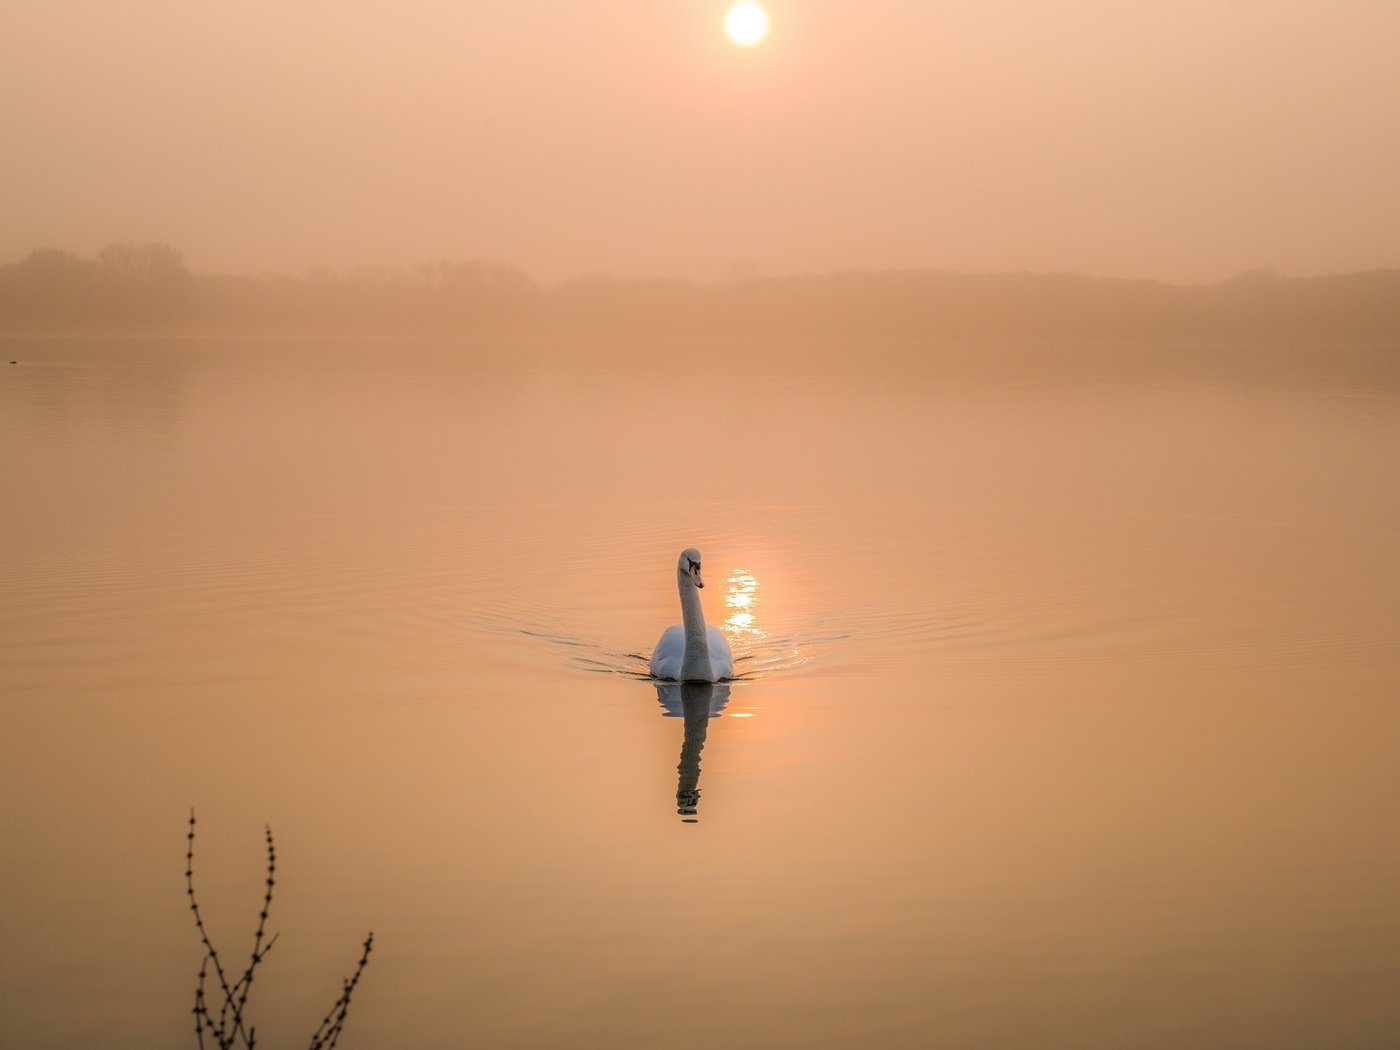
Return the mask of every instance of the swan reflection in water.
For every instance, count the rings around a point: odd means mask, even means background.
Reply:
[[[729,683],[683,682],[654,682],[659,702],[666,717],[680,717],[684,719],[684,736],[678,768],[677,811],[685,822],[692,823],[698,819],[700,754],[704,747],[710,718],[718,718],[729,701],[730,689]]]

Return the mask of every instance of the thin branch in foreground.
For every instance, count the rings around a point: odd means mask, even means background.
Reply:
[[[333,1050],[341,1033],[350,1004],[352,994],[368,962],[373,944],[373,933],[371,932],[364,943],[362,953],[352,977],[344,980],[342,993],[312,1038],[308,1050]]]
[[[196,820],[192,809],[187,836],[186,889],[190,909],[205,952],[196,981],[193,1011],[198,1050],[205,1050],[207,1036],[215,1042],[220,1050],[233,1050],[240,1045],[248,1050],[256,1050],[256,1028],[245,1022],[248,1000],[257,969],[277,941],[279,935],[268,936],[266,931],[276,882],[276,854],[271,828],[266,826],[267,870],[264,895],[247,967],[232,984],[206,928],[195,892],[193,873],[194,844]],[[343,1028],[353,992],[369,960],[374,938],[371,932],[363,945],[363,951],[352,976],[344,980],[341,994],[311,1040],[311,1050],[333,1050]],[[209,988],[211,973],[222,1000],[216,1012],[210,1004]]]
[[[231,1050],[240,1038],[249,1050],[255,1046],[252,1033],[243,1031],[241,1011],[232,1012],[239,990],[243,988],[243,999],[246,1004],[246,986],[251,984],[252,972],[271,946],[255,952],[249,969],[231,986],[217,951],[208,934],[197,899],[193,879],[193,856],[196,822],[195,813],[191,810],[187,840],[186,890],[195,923],[205,950],[196,987],[194,1011],[198,1044],[203,1049],[205,1032],[211,1035],[221,1050]],[[211,966],[223,999],[217,1018],[209,1007],[205,990]],[[264,900],[264,913],[270,902],[270,896]]]

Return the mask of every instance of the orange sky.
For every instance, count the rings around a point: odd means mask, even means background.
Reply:
[[[7,0],[0,21],[0,261],[14,261],[41,244],[90,254],[111,241],[162,239],[182,249],[194,270],[256,271],[444,258],[489,258],[517,264],[548,281],[590,272],[706,278],[849,268],[1033,269],[1210,281],[1256,266],[1300,274],[1400,265],[1400,51],[1400,2],[1351,0],[770,0],[773,35],[753,51],[734,48],[720,32],[725,0],[175,0]]]

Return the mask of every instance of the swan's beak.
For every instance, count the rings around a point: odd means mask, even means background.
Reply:
[[[694,585],[698,588],[703,588],[704,585],[699,568],[697,567],[691,569],[690,574]]]

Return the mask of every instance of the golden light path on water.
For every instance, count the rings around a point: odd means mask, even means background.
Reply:
[[[767,632],[758,624],[757,613],[759,582],[751,572],[743,569],[735,569],[726,580],[725,606],[729,611],[722,628],[731,639],[757,642],[767,637]],[[726,713],[729,718],[753,718],[753,711],[740,712],[732,711]]]
[[[761,582],[750,569],[736,568],[726,577],[724,598],[725,614],[719,627],[734,645],[743,668],[739,677],[749,679],[765,677],[776,670],[794,668],[807,662],[808,654],[792,640],[774,636],[764,624],[765,614],[760,611]],[[740,713],[730,712],[728,717],[746,717]]]
[[[759,581],[747,570],[735,569],[726,581],[725,605],[730,611],[724,622],[724,631],[733,638],[755,641],[767,637],[767,632],[757,625],[756,612]]]

